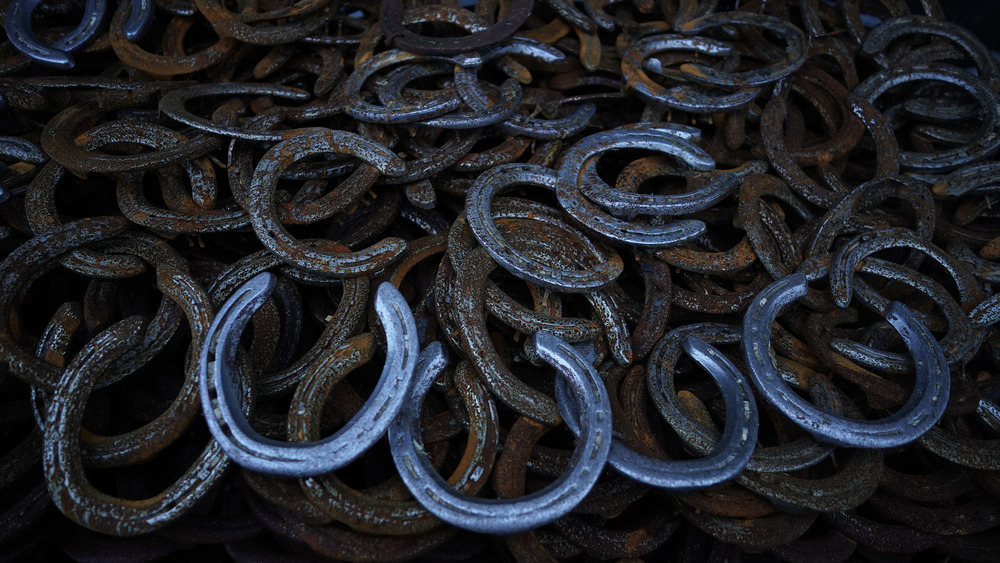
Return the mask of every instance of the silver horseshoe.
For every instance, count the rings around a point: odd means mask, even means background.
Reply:
[[[651,458],[632,450],[621,440],[613,439],[608,461],[617,471],[634,480],[656,487],[670,490],[674,494],[686,494],[715,485],[736,477],[749,462],[755,448],[759,425],[758,412],[749,383],[731,361],[702,339],[690,336],[683,340],[682,345],[689,356],[705,369],[712,376],[722,393],[726,409],[725,428],[713,451],[706,456],[687,460],[663,460]],[[556,393],[561,415],[574,435],[579,433],[578,412],[568,400],[568,391],[563,379],[556,380]]]
[[[797,273],[777,280],[762,291],[748,308],[743,327],[742,351],[755,386],[767,401],[820,441],[850,447],[869,449],[893,448],[912,442],[931,429],[943,414],[950,394],[950,373],[941,348],[930,332],[904,304],[892,301],[886,309],[886,318],[900,335],[913,357],[915,368],[914,390],[907,402],[894,413],[880,420],[858,420],[830,414],[819,409],[791,391],[779,374],[770,347],[771,327],[781,308],[805,294],[808,288],[805,274]]]
[[[375,309],[384,328],[387,342],[386,359],[378,384],[358,414],[333,435],[315,442],[303,443],[284,442],[263,437],[252,428],[240,409],[239,393],[234,380],[234,367],[239,337],[250,318],[269,296],[276,283],[273,275],[263,272],[245,283],[224,303],[206,335],[206,351],[200,362],[200,386],[202,406],[209,429],[224,451],[238,464],[253,471],[287,477],[305,477],[327,473],[351,463],[378,441],[402,407],[409,394],[418,355],[419,343],[415,321],[405,300],[393,285],[385,282],[377,289]]]
[[[417,501],[440,519],[457,527],[476,532],[497,535],[509,535],[527,531],[549,523],[568,513],[588,494],[602,472],[610,450],[612,432],[610,402],[604,384],[594,369],[571,345],[549,333],[539,332],[534,335],[535,346],[540,357],[555,368],[569,386],[583,413],[579,437],[566,472],[542,490],[514,499],[487,499],[458,494],[434,469],[423,450],[420,426],[419,408],[424,396],[438,374],[447,363],[441,342],[434,342],[421,353],[413,390],[406,405],[389,429],[389,439],[393,460],[402,479]]]

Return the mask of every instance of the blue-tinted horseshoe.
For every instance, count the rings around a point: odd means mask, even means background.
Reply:
[[[248,321],[269,296],[275,285],[275,278],[270,274],[262,272],[240,287],[220,309],[206,336],[206,350],[200,363],[200,387],[203,410],[210,430],[225,452],[238,464],[253,471],[288,477],[304,477],[327,473],[352,462],[380,439],[408,397],[418,354],[419,344],[415,321],[406,302],[395,287],[384,282],[378,289],[374,306],[385,331],[387,345],[386,360],[379,382],[359,413],[332,436],[311,443],[289,443],[265,438],[252,429],[240,409],[239,393],[233,377],[237,346],[241,334]]]
[[[818,440],[843,446],[870,449],[892,448],[912,442],[931,429],[944,412],[950,394],[950,375],[942,350],[930,332],[912,313],[909,308],[898,302],[891,302],[886,310],[886,318],[900,334],[913,357],[915,368],[914,390],[907,402],[896,413],[879,420],[856,420],[833,415],[820,410],[791,391],[779,374],[770,347],[771,327],[781,308],[806,294],[807,288],[806,275],[798,273],[780,279],[765,288],[749,306],[744,321],[742,351],[755,385],[765,399]]]
[[[377,105],[364,99],[362,95],[362,87],[369,78],[384,69],[398,64],[437,61],[453,62],[450,58],[419,55],[410,52],[393,49],[378,54],[367,60],[350,73],[344,82],[342,100],[344,111],[350,116],[359,120],[385,124],[398,124],[424,120],[440,116],[458,109],[462,103],[462,99],[457,92],[444,94],[427,104],[396,104],[392,106]]]
[[[145,34],[152,22],[155,6],[154,0],[129,0],[130,9],[130,13],[122,29],[124,35],[129,41],[134,43],[139,41]]]
[[[42,0],[13,0],[9,6],[5,15],[6,31],[11,42],[22,54],[43,65],[63,69],[73,68],[75,62],[71,53],[82,49],[95,40],[107,6],[107,0],[86,0],[83,18],[80,24],[67,34],[50,45],[42,44],[32,28],[32,13],[41,4]]]
[[[721,437],[710,454],[700,458],[683,460],[663,460],[651,458],[632,450],[620,440],[613,439],[608,461],[616,470],[634,480],[656,487],[667,489],[676,494],[686,494],[721,483],[737,476],[747,464],[754,452],[759,426],[759,416],[749,383],[730,360],[700,338],[687,336],[682,344],[686,352],[712,376],[722,393],[726,408],[725,427]],[[562,417],[574,435],[579,433],[579,412],[569,400],[567,387],[562,378],[556,381],[556,395]]]
[[[444,37],[422,36],[407,29],[403,24],[404,4],[402,0],[384,0],[381,7],[380,22],[386,43],[391,46],[420,54],[445,55],[454,55],[485,48],[503,41],[512,36],[531,14],[535,0],[517,0],[512,2],[506,13],[496,22],[483,30],[462,37]]]
[[[732,46],[726,43],[702,37],[685,37],[672,34],[658,34],[643,38],[631,44],[621,57],[621,71],[626,80],[626,87],[648,102],[686,111],[701,112],[735,110],[752,102],[762,91],[758,88],[739,89],[734,92],[691,85],[664,86],[650,78],[650,73],[664,74],[659,60],[652,55],[668,51],[686,51],[718,56],[728,55],[732,50]]]
[[[495,197],[519,185],[528,185],[555,192],[556,175],[549,169],[539,165],[512,163],[494,167],[480,174],[469,189],[466,200],[466,214],[469,225],[479,242],[490,255],[506,269],[521,278],[544,287],[566,292],[597,291],[609,285],[622,271],[622,261],[609,256],[589,269],[577,270],[556,267],[525,253],[518,251],[506,242],[493,221],[492,204]]]
[[[674,246],[701,235],[705,229],[703,221],[686,219],[659,226],[628,222],[606,213],[582,194],[580,187],[581,177],[584,173],[586,160],[609,150],[622,149],[641,149],[665,152],[674,156],[694,170],[712,170],[715,164],[709,155],[691,151],[678,151],[678,137],[684,135],[683,131],[657,125],[625,127],[601,132],[584,138],[568,149],[561,157],[557,171],[557,198],[561,207],[588,230],[612,242],[655,248]]]
[[[13,0],[9,6],[5,15],[6,31],[11,42],[22,54],[43,65],[63,69],[73,68],[75,62],[72,53],[85,48],[96,39],[107,9],[107,0],[86,0],[83,18],[80,24],[67,34],[50,45],[43,44],[32,29],[31,15],[43,0]],[[130,0],[130,14],[122,30],[130,41],[135,42],[142,37],[152,22],[154,7],[153,0]]]
[[[723,12],[710,14],[684,23],[678,26],[678,31],[685,35],[693,35],[710,28],[715,28],[734,25],[746,25],[762,28],[781,36],[786,42],[785,55],[783,59],[761,68],[731,73],[720,71],[700,63],[688,63],[681,65],[680,70],[693,82],[713,86],[725,86],[739,88],[765,86],[794,72],[805,62],[808,48],[808,39],[802,30],[790,23],[775,17],[757,13],[741,12]]]
[[[624,191],[605,182],[598,173],[596,159],[591,158],[584,162],[583,179],[579,188],[582,194],[588,199],[606,208],[613,215],[626,219],[640,214],[659,215],[684,215],[707,209],[730,195],[735,190],[739,178],[755,171],[749,170],[744,174],[724,172],[717,173],[702,186],[692,191],[679,194],[646,194]],[[761,173],[767,170],[764,164],[753,167]]]
[[[941,63],[930,63],[880,71],[870,76],[850,94],[872,104],[889,90],[901,84],[918,81],[935,81],[947,83],[964,90],[981,104],[979,132],[966,144],[930,153],[902,150],[899,156],[900,166],[911,171],[932,173],[949,172],[964,165],[976,164],[993,155],[1000,147],[1000,96],[982,79],[960,68]]]
[[[476,112],[490,111],[493,105],[487,93],[478,80],[478,70],[489,61],[504,55],[520,55],[545,63],[551,63],[563,60],[564,56],[557,48],[535,41],[522,38],[515,38],[506,43],[478,52],[470,52],[454,57],[456,65],[454,73],[456,87],[465,103]],[[584,129],[596,111],[594,104],[581,104],[570,115],[553,119],[547,119],[516,114],[497,126],[501,134],[510,136],[523,135],[538,139],[549,140],[562,138],[578,133]]]
[[[398,471],[407,487],[419,503],[447,523],[476,532],[499,535],[508,535],[523,532],[549,523],[566,514],[586,496],[600,475],[608,456],[612,436],[610,403],[604,384],[592,366],[585,361],[573,347],[557,337],[544,332],[537,332],[534,337],[537,353],[566,379],[583,414],[581,433],[566,472],[542,490],[514,499],[485,499],[458,494],[434,469],[423,450],[419,412],[421,401],[437,375],[446,365],[442,344],[435,342],[422,352],[413,390],[406,405],[388,431],[392,455]]]

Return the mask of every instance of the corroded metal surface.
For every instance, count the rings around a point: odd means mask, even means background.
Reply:
[[[1000,181],[1000,63],[971,33],[945,20],[937,1],[485,0],[464,7],[455,2],[140,0],[12,0],[6,5],[0,63],[0,547],[0,560],[358,560],[996,561],[1000,544],[1000,214],[992,207]]]

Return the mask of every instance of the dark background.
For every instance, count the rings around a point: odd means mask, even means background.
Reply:
[[[948,20],[963,26],[971,30],[991,49],[995,51],[1000,51],[1000,1],[996,0],[940,0],[941,6],[945,12]]]

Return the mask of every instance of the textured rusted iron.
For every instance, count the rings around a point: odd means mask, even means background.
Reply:
[[[995,560],[1000,544],[1000,296],[1000,199],[1000,64],[973,34],[945,20],[938,2],[717,1],[482,0],[472,5],[402,1],[290,2],[11,0],[0,59],[0,558],[311,560],[756,560],[767,561]]]

